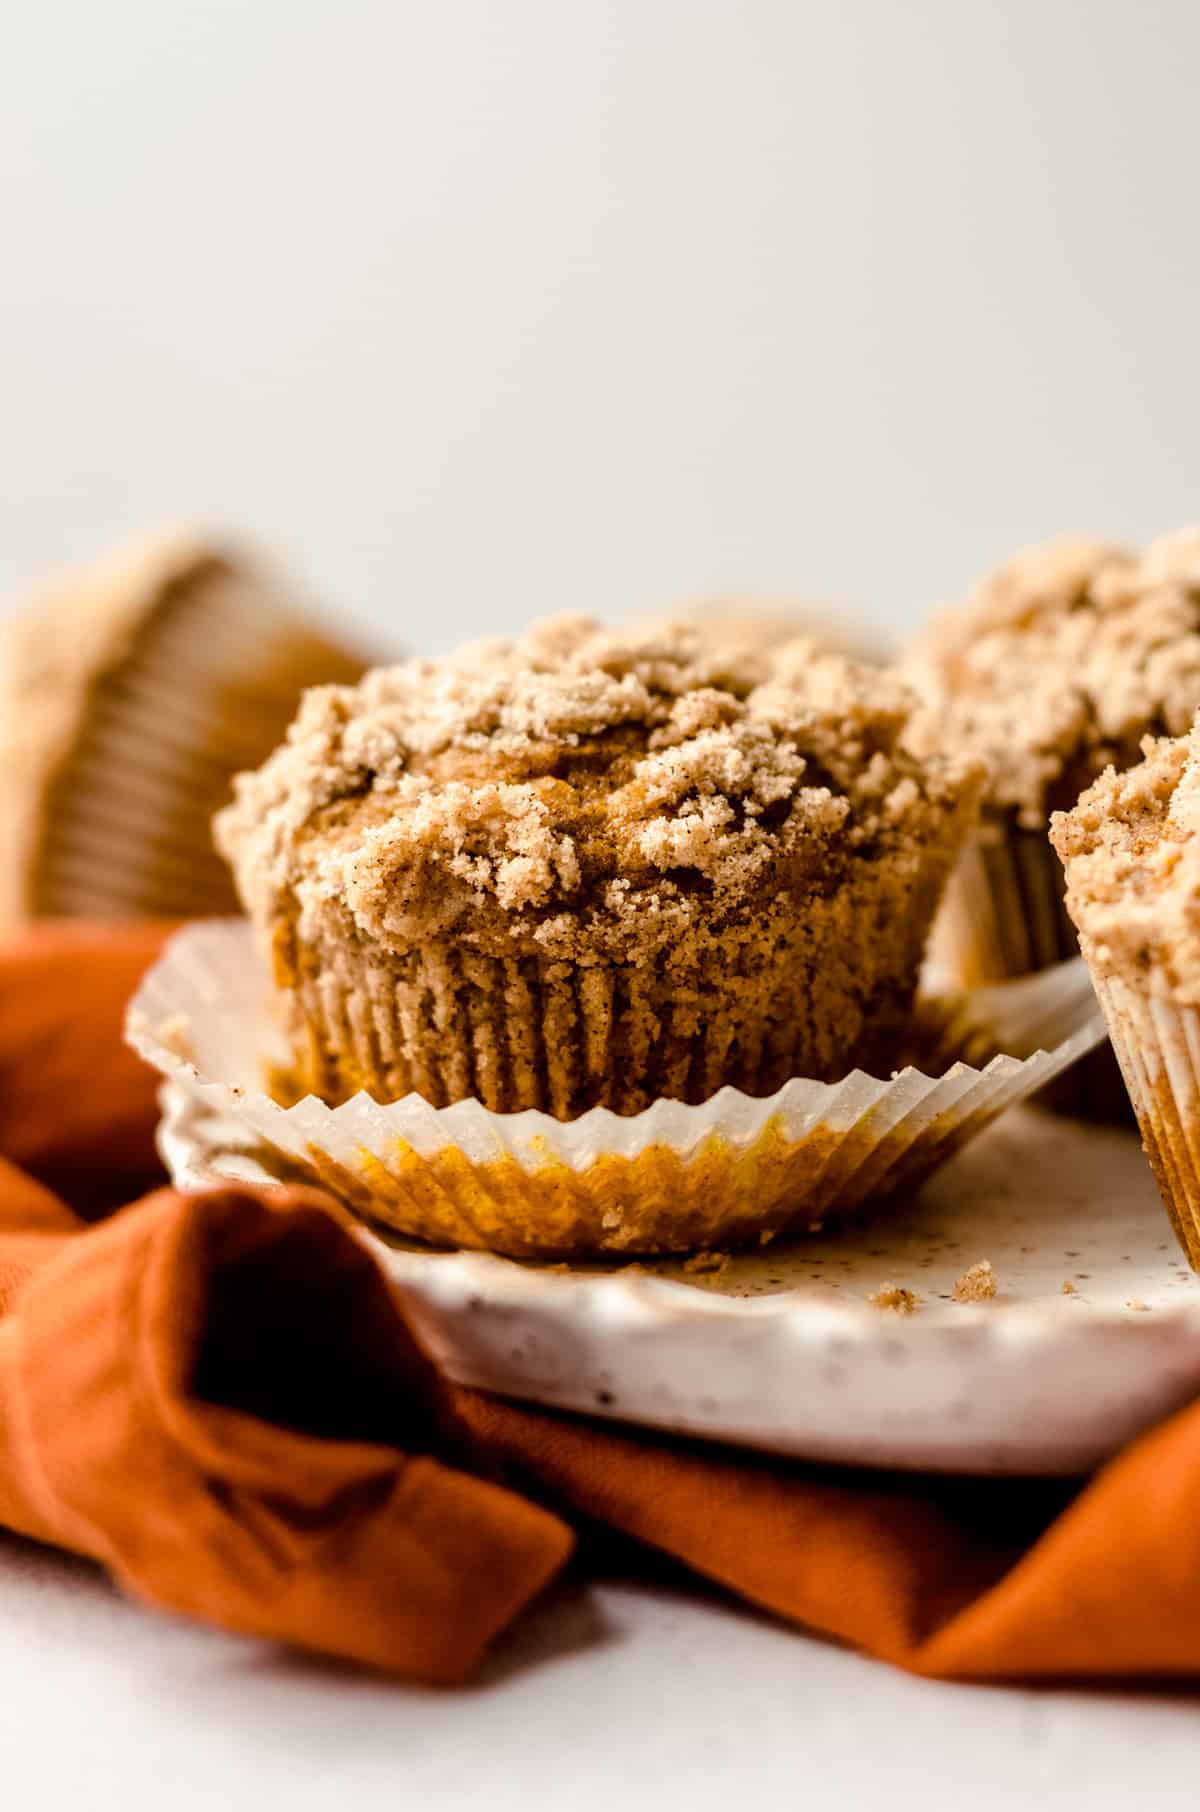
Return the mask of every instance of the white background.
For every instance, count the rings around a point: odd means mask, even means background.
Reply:
[[[837,599],[895,633],[1016,545],[1067,528],[1140,538],[1196,516],[1200,8],[1185,0],[412,0],[373,4],[301,0],[41,0],[10,12],[0,64],[0,600],[116,539],[182,516],[249,533],[295,566],[329,608],[389,639],[435,646],[561,607],[618,615],[712,592]],[[913,1682],[718,1603],[632,1584],[558,1594],[510,1640],[478,1690],[436,1696],[285,1659],[124,1606],[90,1570],[0,1539],[0,1756],[12,1804],[49,1806],[715,1806],[1182,1806],[1195,1804],[1196,1706],[1178,1696],[956,1689]]]
[[[146,1614],[116,1598],[90,1568],[0,1536],[0,1745],[6,1805],[38,1812],[565,1812],[1052,1812],[1195,1812],[1198,1701],[1168,1688],[1134,1694],[1046,1689],[1037,1692],[922,1682],[803,1636],[712,1595],[614,1579],[589,1589],[573,1579],[554,1590],[495,1651],[475,1685],[454,1691],[408,1688]]]
[[[617,614],[713,591],[828,597],[900,624],[1023,542],[1068,528],[1140,537],[1200,515],[1196,484],[1200,8],[1183,0],[229,0],[43,0],[12,11],[0,64],[0,445],[0,597],[122,535],[183,514],[249,532],[292,561],[324,600],[411,642],[436,644],[564,606]]]

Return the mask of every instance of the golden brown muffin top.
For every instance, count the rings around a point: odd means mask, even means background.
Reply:
[[[1102,542],[1066,539],[1020,555],[981,583],[967,603],[936,618],[903,663],[907,677],[937,706],[940,733],[986,761],[990,776],[985,805],[1014,813],[1027,828],[1044,828],[1055,805],[1068,806],[1110,762],[1122,768],[1136,761],[1145,734],[1182,734],[1200,703],[1200,527],[1152,542],[1142,553]]]
[[[1070,811],[1055,813],[1050,835],[1067,871],[1067,903],[1092,968],[1104,975],[1116,975],[1186,1003],[1200,1003],[1200,723],[1183,738],[1145,739],[1143,762],[1121,773],[1110,767]]]
[[[323,687],[307,694],[285,745],[261,769],[237,782],[235,803],[217,819],[218,843],[233,865],[243,901],[260,926],[293,917],[306,940],[351,934],[398,952],[425,938],[456,934],[479,946],[522,947],[556,957],[639,955],[772,891],[835,887],[849,861],[905,845],[914,851],[938,837],[978,784],[978,772],[960,758],[918,757],[904,743],[915,701],[896,680],[797,642],[761,656],[721,648],[687,625],[614,634],[585,619],[565,617],[539,623],[518,640],[479,642],[448,658],[413,660],[371,673],[356,687]]]

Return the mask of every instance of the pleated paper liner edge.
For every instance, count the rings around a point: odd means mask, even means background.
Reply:
[[[1062,866],[1046,834],[1007,823],[989,822],[971,839],[953,871],[933,931],[930,950],[936,967],[965,989],[1034,974],[1078,955],[1078,937],[1065,909]],[[1043,1091],[1042,1104],[1060,1113],[1117,1125],[1131,1123],[1134,1114],[1113,1051],[1103,1046],[1057,1078]]]
[[[565,1123],[543,1113],[493,1114],[472,1100],[437,1110],[416,1096],[382,1106],[362,1094],[334,1109],[310,1097],[284,1109],[263,1090],[263,1076],[285,1054],[250,927],[239,920],[189,926],[172,940],[130,1006],[128,1037],[145,1058],[269,1148],[290,1171],[330,1188],[360,1215],[432,1245],[495,1251],[523,1258],[682,1251],[767,1241],[783,1233],[847,1217],[863,1204],[913,1187],[1015,1102],[1024,1099],[1103,1040],[1103,1022],[1081,959],[1019,986],[1004,1028],[1010,1045],[1024,1029],[1020,1055],[997,1054],[981,1069],[959,1060],[935,1077],[911,1067],[886,1080],[855,1073],[835,1084],[796,1079],[763,1100],[726,1088],[698,1107],[664,1100],[628,1118],[599,1108]],[[979,1042],[987,1029],[971,1017],[969,1000],[959,1008],[956,1037]],[[991,989],[982,996],[994,1010],[1001,997]],[[1050,1049],[1033,1049],[1043,1034]]]

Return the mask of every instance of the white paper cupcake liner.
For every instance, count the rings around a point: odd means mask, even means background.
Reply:
[[[1193,1270],[1200,1271],[1200,1009],[1180,1005],[1117,978],[1096,976],[1094,984],[1141,1131],[1144,1146],[1177,1237]]]
[[[1044,832],[988,824],[970,840],[951,875],[931,940],[931,965],[964,990],[1038,973],[1078,955],[1078,936],[1065,908],[1063,871],[1058,857]],[[1103,1121],[1128,1122],[1131,1109],[1114,1055],[1105,1045],[1047,1088],[1043,1103],[1061,1112]]]
[[[334,1109],[311,1097],[284,1109],[263,1090],[266,1073],[289,1058],[251,928],[244,921],[212,921],[186,928],[171,941],[130,1004],[127,1037],[146,1060],[257,1140],[275,1172],[324,1184],[367,1218],[434,1245],[487,1249],[524,1257],[697,1250],[768,1240],[785,1230],[823,1223],[916,1183],[1000,1113],[1056,1076],[1103,1040],[1105,1026],[1080,959],[1025,982],[983,990],[943,1017],[942,1051],[1004,1047],[981,1070],[960,1059],[934,1077],[909,1067],[886,1081],[856,1071],[835,1085],[797,1078],[763,1100],[726,1088],[698,1107],[664,1099],[634,1117],[596,1108],[568,1123],[536,1111],[499,1115],[470,1100],[437,1110],[415,1095],[384,1106],[361,1094]]]
[[[1077,934],[1065,911],[1061,865],[1045,833],[986,824],[967,844],[948,885],[934,933],[934,958],[965,987],[1025,976],[1078,954]]]

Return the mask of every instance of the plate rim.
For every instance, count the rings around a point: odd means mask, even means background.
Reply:
[[[792,1287],[751,1296],[711,1289],[639,1269],[636,1254],[609,1268],[517,1259],[484,1250],[427,1248],[381,1229],[344,1203],[365,1243],[386,1258],[388,1270],[401,1284],[429,1286],[431,1281],[452,1275],[458,1283],[454,1296],[473,1290],[525,1300],[534,1292],[573,1293],[582,1300],[600,1296],[608,1305],[624,1301],[643,1311],[651,1307],[663,1315],[765,1323],[788,1322],[815,1337],[872,1339],[886,1326],[888,1335],[916,1343],[937,1333],[977,1340],[981,1332],[1008,1343],[1059,1345],[1069,1324],[1043,1301],[929,1302],[912,1315],[889,1313],[862,1299],[832,1300]],[[265,1187],[286,1187],[266,1170],[248,1179],[213,1167],[202,1169],[190,1154],[208,1143],[195,1126],[214,1110],[177,1078],[168,1078],[159,1087],[160,1118],[156,1134],[158,1150],[175,1186],[191,1193],[244,1180]],[[1077,1312],[1080,1331],[1119,1330],[1123,1338],[1147,1339],[1179,1326],[1200,1328],[1200,1292],[1146,1314],[1122,1305],[1081,1301]],[[229,1146],[226,1154],[244,1164],[256,1162],[249,1146]]]

